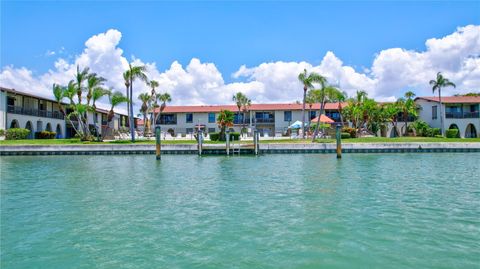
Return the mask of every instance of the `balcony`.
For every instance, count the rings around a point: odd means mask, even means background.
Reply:
[[[477,110],[476,112],[446,112],[445,114],[447,119],[448,118],[460,119],[463,118],[480,118],[480,114]]]
[[[275,121],[275,119],[273,118],[255,118],[257,119],[253,119],[253,122],[258,124],[261,123],[274,123]]]
[[[171,119],[173,120],[164,119],[166,120],[162,119],[158,119],[160,120],[157,120],[157,124],[162,125],[176,125],[177,123],[176,118],[175,120]]]
[[[8,107],[7,105],[7,112],[10,113],[24,115],[35,116],[49,118],[58,119],[63,120],[64,118],[63,114],[61,112],[57,111],[48,111],[35,109],[31,109],[25,108],[18,106],[13,106],[9,105]]]

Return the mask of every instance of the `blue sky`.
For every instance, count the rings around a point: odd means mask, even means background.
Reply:
[[[0,85],[47,96],[51,95],[51,84],[56,83],[67,84],[77,65],[87,66],[108,80],[106,86],[123,89],[122,73],[131,61],[147,65],[149,78],[160,81],[160,88],[173,96],[173,104],[210,104],[231,102],[232,93],[243,91],[255,102],[291,102],[301,99],[301,88],[296,77],[304,68],[325,75],[329,82],[341,87],[348,95],[354,95],[357,90],[365,90],[372,97],[382,100],[393,100],[411,89],[419,95],[432,95],[428,81],[441,71],[458,85],[450,94],[480,91],[480,1],[295,1],[228,1],[189,2],[131,1],[8,1],[1,1]],[[149,90],[146,86],[138,84],[135,89],[136,94]]]
[[[186,65],[193,56],[208,62],[214,62],[227,79],[243,64],[251,66],[270,61],[304,61],[319,63],[327,51],[331,50],[347,64],[358,68],[371,66],[375,54],[383,49],[397,47],[419,50],[425,50],[424,40],[433,37],[441,37],[453,31],[459,26],[480,23],[480,1],[461,2],[457,1],[392,2],[371,1],[288,2],[147,2],[113,1],[94,2],[14,1],[2,1],[1,20],[1,65],[25,66],[37,72],[46,72],[52,65],[56,57],[45,57],[46,51],[59,51],[63,46],[66,54],[77,55],[83,50],[85,41],[92,35],[114,28],[122,32],[123,36],[120,46],[127,56],[132,55],[148,61],[154,61],[160,69],[165,69],[175,60]]]

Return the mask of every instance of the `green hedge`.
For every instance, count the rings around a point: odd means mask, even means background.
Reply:
[[[18,140],[27,139],[28,136],[30,132],[30,130],[22,128],[11,128],[6,130],[6,140]]]
[[[446,137],[449,138],[455,138],[459,137],[459,130],[457,129],[450,129],[446,130]]]
[[[46,131],[43,131],[39,132],[35,132],[35,139],[55,139],[56,135],[56,133],[54,132]]]
[[[210,136],[210,140],[213,141],[218,141],[219,139],[219,133],[210,133],[209,136]]]
[[[343,139],[347,139],[351,138],[351,137],[350,133],[346,132],[342,132],[341,134],[341,138]]]
[[[220,137],[220,133],[216,132],[218,133],[210,133],[210,140],[213,141],[224,141],[226,140]],[[230,135],[230,141],[234,140],[237,141],[239,140],[240,134],[241,133],[235,132],[231,132]]]

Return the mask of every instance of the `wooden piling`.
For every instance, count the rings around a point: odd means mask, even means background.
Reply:
[[[227,129],[226,134],[226,152],[227,156],[229,155],[230,151],[230,133]]]
[[[156,160],[161,160],[161,127],[159,126],[158,125],[155,129],[156,147]]]
[[[257,155],[258,155],[259,149],[259,134],[257,130],[255,130],[254,133],[253,137],[254,139],[254,154]]]
[[[203,134],[202,132],[198,132],[198,142],[197,140],[198,148],[198,155],[200,156],[202,155],[203,143]]]
[[[337,159],[340,159],[342,156],[341,137],[341,128],[340,124],[336,126],[336,147]]]

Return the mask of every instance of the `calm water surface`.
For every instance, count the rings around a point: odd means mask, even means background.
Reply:
[[[339,161],[332,155],[268,155],[257,157],[233,157],[215,156],[207,157],[166,155],[161,162],[156,162],[154,156],[68,156],[0,157],[1,181],[1,268],[308,268],[480,268],[480,153],[439,153],[433,154],[347,154]]]

